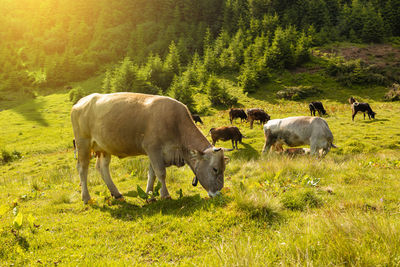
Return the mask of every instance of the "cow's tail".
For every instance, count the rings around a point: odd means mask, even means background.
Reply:
[[[77,152],[75,139],[73,139],[74,153],[74,157],[76,160],[76,152]]]

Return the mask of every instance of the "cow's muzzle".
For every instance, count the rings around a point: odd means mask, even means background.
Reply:
[[[198,182],[198,178],[195,176],[192,181],[192,184],[194,187],[197,186]]]
[[[213,197],[217,196],[221,194],[220,191],[212,192],[213,191],[208,191],[208,195],[211,197]]]

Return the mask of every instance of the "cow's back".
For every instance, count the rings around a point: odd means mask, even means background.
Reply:
[[[181,103],[169,97],[129,93],[116,93],[114,94],[92,94],[80,100],[72,109],[71,116],[75,138],[89,138],[96,148],[121,157],[133,155],[146,154],[146,146],[161,144],[166,145],[175,143],[179,143],[179,130],[183,126],[179,124],[193,123],[186,107]]]
[[[330,130],[326,121],[318,117],[301,116],[299,117],[290,117],[283,119],[277,119],[268,121],[264,126],[264,131],[270,130],[272,134],[278,134],[286,138],[290,138],[294,143],[298,142],[299,143],[309,144],[310,139],[314,137],[323,137],[332,140],[333,136]]]

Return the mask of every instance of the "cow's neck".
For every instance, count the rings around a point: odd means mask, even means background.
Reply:
[[[187,128],[186,131],[182,131],[181,135],[182,139],[182,144],[183,156],[185,161],[190,167],[194,172],[195,168],[195,164],[193,160],[192,159],[191,151],[197,150],[198,151],[203,152],[208,148],[212,147],[212,146],[205,136],[199,130],[194,124],[188,132]]]

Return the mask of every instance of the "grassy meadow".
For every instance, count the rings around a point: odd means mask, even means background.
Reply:
[[[1,102],[3,109],[0,113],[0,151],[19,152],[22,158],[0,165],[0,266],[55,265],[106,265],[261,266],[269,265],[348,266],[400,266],[400,103],[381,101],[386,89],[382,87],[343,87],[319,71],[287,72],[275,77],[252,95],[245,95],[229,75],[218,80],[240,101],[244,108],[261,107],[274,119],[292,116],[309,115],[308,104],[310,100],[322,100],[330,116],[325,117],[334,136],[334,144],[339,146],[322,159],[305,156],[293,158],[275,154],[261,155],[264,139],[261,125],[256,123],[252,130],[247,123],[234,122],[246,137],[238,150],[226,153],[230,160],[225,173],[225,187],[221,196],[209,200],[202,186],[192,187],[193,172],[186,166],[181,168],[169,167],[167,173],[167,183],[172,200],[159,200],[150,204],[131,193],[138,187],[146,188],[148,159],[144,157],[120,159],[113,156],[110,169],[114,182],[125,197],[125,202],[112,200],[108,189],[95,169],[93,159],[89,171],[89,190],[95,202],[85,206],[81,200],[78,174],[72,148],[72,129],[69,115],[72,105],[66,92],[37,97],[28,101]],[[276,100],[275,93],[286,85],[315,85],[324,91],[320,96],[300,101]],[[198,126],[205,135],[212,127],[229,125],[228,111],[220,109],[212,109],[202,117],[205,125]],[[364,120],[360,113],[351,122],[351,109],[346,99],[351,95],[360,100],[369,102],[376,114],[376,120]],[[101,79],[94,78],[81,86],[93,92],[100,86]],[[230,148],[232,143],[219,141],[216,145]],[[199,96],[196,103],[207,103],[205,97]]]

